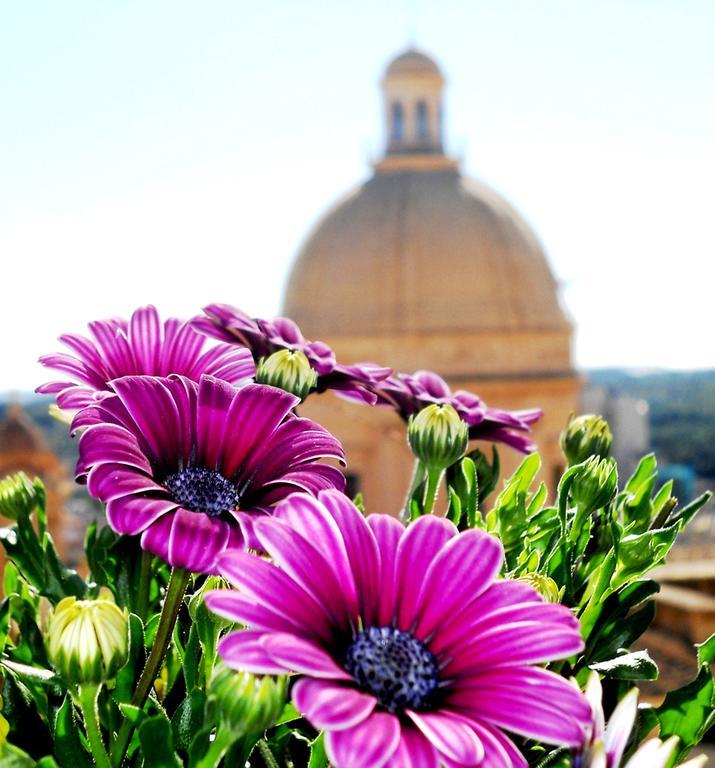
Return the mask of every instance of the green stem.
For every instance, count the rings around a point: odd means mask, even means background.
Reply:
[[[431,513],[434,507],[436,501],[440,483],[445,471],[443,468],[427,468],[427,482],[425,490],[423,505],[423,514],[426,515]]]
[[[105,748],[100,729],[97,702],[100,687],[96,685],[84,685],[79,687],[79,702],[85,725],[86,732],[92,754],[97,768],[111,768],[111,763]]]
[[[259,752],[267,767],[268,768],[280,768],[265,739],[262,739],[257,742],[257,747]]]
[[[234,739],[230,729],[219,725],[214,739],[205,754],[196,765],[196,768],[216,768],[227,750],[231,745]]]
[[[131,700],[133,706],[140,708],[144,705],[154,682],[160,670],[171,639],[174,627],[190,577],[190,572],[180,568],[174,568],[171,573],[155,639],[145,666]],[[124,720],[112,749],[113,764],[116,768],[121,765],[129,743],[133,727],[129,720]]]
[[[136,613],[145,624],[148,611],[151,581],[151,568],[153,559],[153,555],[146,550],[142,550],[139,581],[139,592],[136,607]]]
[[[414,465],[409,487],[404,502],[401,516],[404,521],[408,521],[411,513],[410,508],[413,495],[417,489],[424,481],[425,473],[425,469],[419,459],[415,459]]]

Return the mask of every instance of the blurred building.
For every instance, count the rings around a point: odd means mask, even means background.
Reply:
[[[19,403],[13,402],[8,405],[4,416],[0,422],[0,479],[8,475],[21,471],[25,472],[30,478],[38,477],[44,482],[47,498],[48,527],[51,531],[59,552],[64,556],[77,549],[79,536],[79,549],[83,534],[66,513],[66,501],[73,487],[67,468],[51,447],[42,431],[25,411]],[[4,555],[0,549],[0,573],[4,562]]]
[[[534,432],[544,461],[544,478],[551,481],[562,469],[557,437],[570,412],[577,411],[580,380],[573,368],[571,348],[573,328],[559,301],[557,285],[539,240],[520,214],[493,189],[462,174],[459,162],[444,151],[444,75],[431,57],[411,49],[391,61],[382,80],[385,149],[370,178],[331,207],[313,229],[293,265],[284,300],[284,313],[297,321],[307,336],[328,342],[342,362],[370,360],[409,372],[423,368],[437,371],[454,387],[477,391],[489,405],[512,409],[541,406],[546,414]],[[393,413],[363,408],[326,396],[309,400],[304,411],[339,436],[347,448],[353,484],[365,492],[372,509],[399,510],[412,462],[405,443],[405,431]],[[508,471],[519,458],[506,448],[500,453]]]

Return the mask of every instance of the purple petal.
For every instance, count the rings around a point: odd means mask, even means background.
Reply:
[[[295,682],[292,691],[292,699],[295,706],[309,721],[316,729],[341,730],[354,727],[368,717],[375,709],[377,702],[375,697],[362,693],[351,687],[331,682],[304,677]]]
[[[485,748],[485,759],[479,768],[529,768],[526,760],[516,747],[501,731],[486,724],[471,720],[470,723]]]
[[[229,426],[227,415],[230,407],[237,395],[237,390],[227,383],[208,376],[202,376],[199,384],[197,408],[196,433],[196,460],[199,465],[213,470],[221,467],[223,450],[224,432]],[[229,434],[229,440],[234,439]]]
[[[328,642],[334,638],[333,627],[324,608],[309,594],[284,572],[274,565],[256,556],[236,551],[223,553],[217,566],[220,574],[238,588],[260,604],[270,608],[274,612],[289,621],[302,627],[316,638]]]
[[[430,564],[445,544],[454,536],[458,534],[456,527],[448,520],[431,515],[426,515],[413,522],[406,530],[399,544],[396,557],[395,573],[396,577],[395,586],[397,601],[397,622],[399,629],[410,631],[415,623],[417,611],[420,607],[418,599],[420,589]]]
[[[367,522],[372,531],[377,543],[380,557],[381,593],[378,598],[378,626],[388,626],[394,618],[396,600],[395,583],[395,570],[397,551],[400,540],[405,531],[405,527],[395,518],[385,514],[373,514],[367,517]]]
[[[324,491],[319,494],[320,501],[336,521],[346,548],[350,568],[353,576],[359,603],[359,611],[365,625],[369,626],[377,620],[377,611],[383,582],[380,575],[380,556],[375,537],[363,516],[352,502],[343,494],[336,491]]]
[[[266,605],[260,604],[235,590],[223,589],[211,591],[205,595],[205,602],[211,611],[234,622],[239,622],[258,630],[294,633],[304,637],[311,637],[311,631],[293,620],[284,617]]]
[[[259,641],[264,637],[264,632],[241,630],[229,634],[218,642],[218,653],[226,665],[234,669],[247,671],[256,674],[284,674],[290,670],[272,660]]]
[[[114,424],[98,424],[87,429],[81,436],[79,442],[79,461],[77,471],[78,475],[86,473],[90,467],[108,463],[123,464],[140,470],[148,475],[152,474],[151,465],[140,449],[135,436],[126,429]]]
[[[176,509],[177,503],[168,498],[150,498],[140,495],[130,495],[110,500],[107,505],[107,520],[112,529],[116,532],[128,535],[137,535],[164,515]]]
[[[179,507],[174,515],[170,541],[168,561],[170,565],[201,573],[215,573],[217,558],[225,549],[228,543],[230,531],[230,525],[227,521],[210,516],[202,512],[195,512]],[[237,523],[233,524],[238,528]]]
[[[161,345],[161,326],[156,308],[152,305],[138,309],[133,313],[129,325],[129,339],[134,355],[138,370],[153,374],[159,372],[159,356]]]
[[[489,587],[498,574],[504,559],[503,549],[499,540],[483,531],[474,529],[462,533],[450,540],[433,560],[425,575],[418,601],[423,607],[415,635],[422,640],[433,633],[446,618],[458,614],[464,606],[464,595],[477,597]],[[454,584],[460,584],[459,589],[454,589]]]
[[[254,471],[256,456],[272,449],[276,444],[276,431],[284,418],[299,401],[294,396],[275,388],[256,384],[251,384],[244,387],[236,393],[227,414],[224,415],[225,423],[225,435],[223,442],[222,473],[227,477],[234,477],[239,473],[244,477],[250,477]]]
[[[167,491],[142,472],[127,466],[118,464],[101,464],[91,470],[88,477],[88,488],[92,496],[106,503],[119,497],[140,493],[157,492],[165,496]]]
[[[266,518],[254,521],[254,530],[263,548],[284,571],[320,603],[328,612],[337,626],[346,629],[357,622],[357,616],[354,600],[354,584],[348,586],[347,596],[342,585],[328,564],[328,558],[338,554],[331,551],[325,553],[325,557],[308,541],[279,520]]]
[[[415,727],[411,727],[406,723],[402,723],[400,743],[390,763],[390,768],[439,768],[440,760],[437,752],[428,739]]]
[[[291,634],[272,633],[264,635],[261,643],[270,658],[287,669],[313,677],[337,680],[352,680],[351,676],[337,664],[329,654],[315,643]]]
[[[472,765],[480,763],[484,757],[484,747],[469,724],[457,715],[446,711],[422,712],[415,712],[411,710],[406,710],[406,714],[439,752],[462,765]]]
[[[388,765],[400,741],[400,725],[398,719],[393,715],[381,712],[376,712],[355,727],[345,730],[327,732],[325,742],[331,765],[335,768],[381,768]]]

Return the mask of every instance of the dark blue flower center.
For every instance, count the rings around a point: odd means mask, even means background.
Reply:
[[[382,707],[391,712],[395,712],[405,708],[420,709],[428,703],[439,682],[438,666],[435,658],[425,645],[408,633],[389,627],[371,627],[361,632],[349,647],[345,656],[345,668],[354,678],[361,689],[375,696]]]
[[[187,467],[167,477],[163,484],[171,493],[174,500],[184,507],[192,511],[205,513],[211,517],[217,517],[224,513],[237,508],[239,501],[239,492],[235,485],[217,471],[198,467]]]

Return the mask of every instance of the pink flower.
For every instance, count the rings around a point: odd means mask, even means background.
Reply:
[[[316,498],[296,493],[277,506],[274,516],[256,521],[255,533],[274,563],[246,553],[230,552],[220,557],[218,569],[237,589],[213,591],[206,598],[209,609],[249,628],[230,634],[220,642],[219,653],[228,666],[261,674],[298,673],[292,689],[293,704],[316,728],[325,731],[328,754],[334,768],[428,768],[483,765],[492,768],[524,768],[527,763],[505,731],[553,744],[580,746],[592,713],[584,696],[560,676],[537,666],[581,652],[583,646],[577,621],[565,606],[544,603],[535,590],[522,582],[498,580],[504,554],[499,540],[478,529],[461,533],[448,521],[429,514],[405,527],[393,517],[375,514],[366,519],[342,493],[324,490]]]

